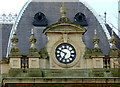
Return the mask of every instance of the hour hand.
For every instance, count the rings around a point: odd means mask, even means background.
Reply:
[[[64,54],[63,58],[66,58],[64,57],[68,54],[64,52]]]
[[[66,58],[64,57],[68,54],[66,52],[62,51],[61,52],[61,57],[64,58]]]

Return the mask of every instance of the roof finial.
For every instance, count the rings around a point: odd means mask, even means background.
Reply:
[[[15,29],[13,31],[13,35],[16,34]]]
[[[97,34],[96,29],[95,28],[94,33],[96,36]]]
[[[34,36],[34,32],[32,28],[31,32],[31,36],[29,40],[30,44],[31,42],[31,47],[35,47],[34,44],[36,41],[35,37]]]
[[[99,41],[96,30],[95,28],[94,32],[93,43],[95,44],[94,48],[99,48],[98,44],[99,42]]]
[[[98,45],[99,41],[100,41],[97,35],[96,28],[94,31],[93,43],[95,44],[93,49],[92,50],[92,56],[104,56],[104,55],[101,50],[99,46]]]
[[[111,31],[112,33],[111,32],[111,37],[110,41],[109,39],[110,43],[113,43],[111,44],[115,46],[116,40],[116,38],[115,38],[113,30]]]
[[[116,40],[113,29],[111,32],[111,39],[109,40],[112,45],[109,51],[109,56],[112,57],[118,57],[119,53],[119,49],[116,47],[115,42],[116,44]]]
[[[13,32],[13,38],[12,36],[11,40],[13,44],[13,48],[12,46],[9,56],[13,56],[11,57],[16,56],[21,56],[21,54],[17,46],[16,45],[17,41],[18,43],[18,38],[17,38],[15,30]]]
[[[113,33],[110,35],[114,36],[114,34],[113,29],[111,32]]]
[[[31,31],[31,34],[34,34],[33,28]]]
[[[13,36],[11,40],[13,44],[13,46],[16,46],[17,41],[18,43],[18,38],[16,37],[16,33],[14,29],[13,34]]]
[[[104,13],[105,17],[104,15],[105,21],[105,25],[106,23],[106,17],[107,13],[106,12]]]
[[[67,10],[65,6],[64,5],[64,1],[62,4],[62,8],[61,6],[60,11],[62,15],[62,17],[65,17],[66,13],[66,9]]]
[[[36,47],[35,48],[36,37],[35,39],[33,28],[31,31],[31,35],[29,39],[29,41],[31,44],[28,55],[29,57],[34,56],[40,57],[39,56],[39,54]]]

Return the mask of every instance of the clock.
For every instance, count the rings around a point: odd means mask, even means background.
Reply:
[[[74,47],[70,44],[66,43],[61,43],[63,44],[58,45],[55,50],[55,55],[57,59],[60,63],[67,64],[71,63],[75,60],[76,56],[76,52]]]

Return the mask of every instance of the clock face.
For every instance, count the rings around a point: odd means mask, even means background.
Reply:
[[[55,51],[55,55],[57,59],[60,63],[67,64],[68,64],[72,62],[73,62],[76,57],[76,52],[73,46],[67,43],[63,43],[59,45],[58,45]]]

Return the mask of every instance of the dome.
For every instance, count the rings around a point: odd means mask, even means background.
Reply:
[[[30,34],[31,29],[33,28],[34,30],[35,36],[37,40],[36,44],[35,44],[39,52],[41,48],[44,47],[47,42],[47,40],[46,36],[42,33],[46,26],[35,26],[31,23],[33,23],[35,14],[39,12],[42,12],[45,16],[48,22],[48,26],[55,23],[61,18],[61,14],[59,11],[60,8],[62,4],[61,1],[63,1],[63,0],[59,0],[59,2],[56,2],[56,0],[43,0],[45,1],[37,0],[29,0],[24,6],[21,11],[17,19],[17,20],[12,29],[11,32],[8,45],[7,56],[8,54],[11,46],[9,45],[11,44],[10,40],[13,34],[14,33],[12,33],[15,28],[17,36],[19,40],[19,41],[17,45],[21,52],[21,54],[26,55],[28,54],[28,50],[30,46],[29,40]],[[94,45],[92,42],[93,37],[94,33],[94,30],[95,28],[98,34],[98,39],[99,37],[100,41],[99,45],[102,50],[104,54],[108,54],[109,49],[109,45],[108,38],[110,38],[110,36],[103,22],[101,21],[100,20],[96,13],[91,9],[89,5],[88,5],[84,2],[79,2],[79,0],[64,0],[65,3],[65,7],[67,8],[67,12],[66,17],[70,19],[71,22],[74,22],[75,19],[74,18],[76,14],[80,12],[84,14],[86,18],[88,25],[84,27],[87,28],[87,31],[83,37],[83,40],[85,44],[88,48],[92,49]]]

